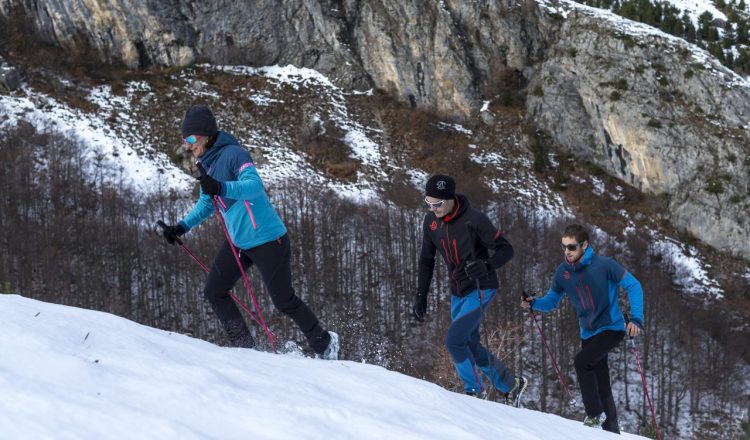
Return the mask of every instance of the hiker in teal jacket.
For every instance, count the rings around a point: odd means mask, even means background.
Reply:
[[[643,291],[637,279],[613,259],[596,255],[590,244],[587,232],[579,225],[569,225],[562,235],[562,248],[566,259],[558,267],[554,275],[551,287],[543,298],[524,298],[520,304],[524,308],[546,313],[556,308],[562,297],[566,295],[577,312],[583,349],[576,356],[574,362],[587,416],[583,423],[591,426],[600,425],[606,430],[619,433],[616,409],[611,390],[608,361],[608,353],[622,341],[626,333],[632,337],[639,336],[643,327]],[[627,326],[618,302],[619,287],[626,289],[630,304],[630,321]]]
[[[212,198],[216,200],[232,243],[239,251],[240,259],[246,271],[253,264],[258,268],[275,306],[278,310],[292,318],[306,337],[312,349],[323,358],[337,359],[339,347],[338,334],[324,330],[311,310],[295,293],[292,284],[290,243],[286,228],[270,201],[250,155],[231,134],[218,130],[214,116],[208,107],[200,105],[187,109],[181,128],[185,149],[207,173],[200,178],[201,191],[196,205],[178,224],[165,228],[164,237],[173,244],[177,238],[199,225],[215,212]],[[254,347],[255,343],[237,307],[229,293],[241,275],[229,242],[225,242],[215,259],[207,278],[204,293],[225,329],[231,345],[248,348]]]

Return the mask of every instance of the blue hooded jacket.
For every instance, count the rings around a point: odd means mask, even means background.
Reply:
[[[596,255],[592,247],[588,246],[581,259],[575,263],[564,262],[558,266],[553,278],[552,285],[545,296],[534,300],[531,309],[547,313],[555,308],[566,293],[578,315],[581,339],[585,340],[605,330],[625,331],[625,321],[618,303],[619,286],[626,289],[630,303],[631,321],[643,329],[643,290],[638,280],[613,259]]]
[[[225,132],[219,131],[215,143],[198,160],[210,176],[221,183],[221,192],[217,199],[220,211],[225,221],[228,232],[234,245],[241,249],[250,249],[282,237],[287,230],[270,201],[250,155],[233,136]],[[213,214],[214,208],[210,197],[201,191],[200,197],[193,208],[180,223],[187,231],[199,225]]]

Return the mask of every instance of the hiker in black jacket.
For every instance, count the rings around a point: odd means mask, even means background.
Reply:
[[[449,176],[436,175],[427,180],[425,201],[430,212],[426,214],[423,226],[423,237],[418,270],[418,288],[412,312],[415,319],[423,321],[427,307],[427,296],[434,270],[436,249],[440,252],[448,267],[449,281],[451,288],[451,313],[452,323],[446,335],[445,342],[454,362],[458,375],[463,381],[466,394],[484,397],[486,392],[478,370],[482,371],[495,388],[507,395],[506,400],[509,405],[519,406],[520,398],[527,385],[526,378],[512,374],[499,359],[481,345],[479,329],[485,311],[496,294],[499,284],[495,271],[511,259],[513,255],[513,248],[494,226],[486,215],[470,207],[468,199],[463,195],[455,194],[455,180]]]

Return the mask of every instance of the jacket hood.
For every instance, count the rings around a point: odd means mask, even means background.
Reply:
[[[575,263],[570,263],[564,258],[564,264],[566,268],[572,271],[579,271],[591,264],[592,258],[596,255],[590,243],[580,260]]]
[[[209,168],[218,155],[219,151],[224,147],[228,145],[239,145],[239,143],[235,137],[228,133],[221,131],[219,131],[216,139],[212,147],[207,150],[198,160],[205,168]]]
[[[469,207],[470,205],[468,198],[465,196],[460,194],[456,194],[454,198],[455,203],[454,210],[442,219],[445,222],[449,223],[460,217]]]

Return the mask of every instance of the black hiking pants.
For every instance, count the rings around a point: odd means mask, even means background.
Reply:
[[[292,286],[290,242],[287,234],[277,239],[250,249],[240,251],[240,260],[246,272],[252,264],[257,267],[276,309],[290,317],[304,334],[311,348],[317,353],[323,353],[330,341],[330,336],[320,325],[317,318],[309,308],[296,294]],[[216,257],[207,278],[204,293],[221,322],[226,327],[228,322],[243,319],[240,311],[229,293],[242,275],[232,253],[232,249],[228,242],[225,242]]]
[[[574,363],[578,379],[586,414],[593,417],[597,416],[604,412],[607,419],[601,427],[607,431],[619,433],[616,408],[612,394],[608,362],[608,353],[622,341],[625,335],[625,331],[603,331],[588,339],[582,341],[582,350],[575,356]]]

